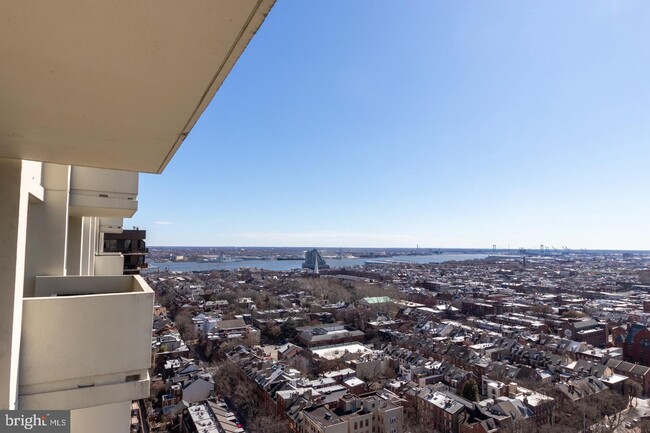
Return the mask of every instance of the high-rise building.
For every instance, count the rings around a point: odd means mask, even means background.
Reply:
[[[121,254],[124,259],[124,275],[139,274],[141,269],[147,269],[147,264],[145,259],[148,252],[145,241],[146,239],[146,230],[132,229],[134,230],[127,230],[105,233],[103,239],[103,249],[104,253],[108,253]]]
[[[313,249],[305,252],[305,260],[302,265],[302,268],[309,269],[317,272],[320,269],[328,269],[329,267],[326,262],[322,257],[320,253],[315,249]]]
[[[0,51],[3,65],[0,80],[0,241],[4,249],[0,257],[0,409],[70,409],[72,432],[129,432],[131,400],[148,396],[153,291],[139,275],[123,275],[124,256],[103,249],[103,233],[119,231],[123,220],[137,211],[138,172],[161,173],[192,128],[271,9],[274,0],[239,0],[179,2],[140,1],[128,2],[40,1],[3,2],[2,15],[7,18],[0,27]]]

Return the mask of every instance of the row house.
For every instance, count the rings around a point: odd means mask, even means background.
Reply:
[[[202,401],[214,396],[215,386],[213,378],[211,374],[206,372],[193,359],[174,359],[166,361],[164,371],[166,392],[162,398],[162,411],[166,414],[171,412],[177,404],[183,401],[190,403],[194,403]]]
[[[567,365],[563,368],[564,372],[580,377],[594,377],[598,379],[611,389],[622,394],[627,390],[625,384],[629,377],[615,373],[612,368],[603,363],[581,359],[580,359]]]
[[[588,400],[593,395],[601,393],[608,389],[606,385],[595,377],[591,376],[578,379],[572,379],[568,381],[564,381],[558,382],[554,387],[561,392],[564,397],[573,402],[579,401],[584,399]]]
[[[455,433],[459,431],[459,419],[462,412],[468,409],[473,409],[474,404],[453,393],[445,391],[437,391],[432,387],[425,387],[419,390],[416,390],[414,398],[416,410],[418,418],[427,420],[426,424],[431,426],[436,431],[442,433]]]
[[[299,417],[298,432],[305,433],[403,433],[403,408],[392,398],[379,394],[361,396],[347,395],[340,397],[336,404],[313,406],[304,409]]]
[[[220,344],[235,340],[245,341],[249,345],[259,345],[261,337],[261,333],[259,329],[245,323],[244,319],[233,319],[229,320],[220,320],[216,322],[214,327],[207,332],[206,336],[208,340],[216,342]]]
[[[514,381],[507,384],[499,381],[491,380],[484,378],[482,386],[488,399],[497,399],[500,397],[506,397],[520,400],[532,413],[532,417],[536,426],[540,426],[554,423],[554,416],[555,400],[550,397],[523,387],[518,386]]]
[[[470,402],[454,393],[443,390],[438,386],[431,386],[411,388],[405,392],[406,398],[416,410],[417,416],[431,426],[433,431],[444,433],[485,433],[496,432],[500,427],[522,432],[528,429],[545,425],[553,424],[555,403],[554,399],[524,388],[518,388],[515,384],[499,387],[499,392],[494,392],[492,397],[477,403]]]
[[[481,401],[477,405],[484,409],[491,417],[495,419],[497,425],[502,428],[518,433],[524,432],[534,427],[536,422],[533,411],[520,400],[515,398],[502,396]]]
[[[344,371],[338,377],[343,381],[341,386],[334,377],[324,377],[313,380],[308,380],[295,370],[263,358],[240,345],[228,354],[229,360],[239,366],[245,376],[256,383],[266,399],[274,404],[278,413],[285,418],[291,431],[298,432],[316,432],[403,433],[402,420],[403,412],[399,397],[387,391],[370,394],[361,393],[366,384]],[[356,396],[350,392],[357,391],[360,395]]]
[[[208,400],[198,403],[189,405],[179,414],[180,420],[179,425],[180,433],[245,433],[243,426],[232,411],[229,409],[225,403]]]
[[[641,387],[643,395],[650,393],[650,367],[638,364],[611,358],[609,359],[603,359],[603,362],[615,373],[625,376],[638,383]]]

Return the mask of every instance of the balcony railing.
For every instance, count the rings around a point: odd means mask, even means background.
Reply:
[[[140,276],[115,276],[82,276],[36,277],[36,297],[24,298],[20,359],[19,406],[24,409],[73,409],[148,397],[150,357],[150,341],[154,293]]]
[[[119,253],[104,253],[95,256],[95,270],[94,274],[97,276],[118,275],[122,275],[124,268],[124,256]]]

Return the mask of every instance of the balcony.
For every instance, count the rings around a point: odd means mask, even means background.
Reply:
[[[114,218],[125,218],[132,217],[137,210],[138,178],[139,173],[81,167],[72,167],[70,183],[70,216],[90,216]]]
[[[150,341],[154,293],[140,276],[82,276],[36,277],[35,297],[23,299],[22,335],[20,356],[19,405],[20,409],[73,409],[143,398],[149,395]]]
[[[95,261],[94,272],[95,276],[122,275],[124,270],[124,256],[120,253],[107,253],[105,252],[95,256]]]

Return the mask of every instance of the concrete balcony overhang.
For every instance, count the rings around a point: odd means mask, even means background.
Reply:
[[[222,0],[172,1],[142,0],[130,2],[89,2],[81,0],[44,1],[38,0],[3,2],[0,13],[5,18],[0,29],[0,56],[3,66],[0,72],[0,133],[2,140],[0,158],[15,158],[82,166],[160,173],[175,153],[223,82],[272,7],[274,0]]]
[[[101,217],[99,221],[100,226],[99,230],[103,233],[110,233],[119,234],[123,233],[123,218],[117,218]]]
[[[132,217],[137,210],[138,178],[138,173],[125,171],[80,167],[73,166],[71,171],[70,186],[70,199],[69,203],[71,216],[92,216],[118,218]]]
[[[133,216],[137,210],[138,204],[137,200],[128,198],[120,198],[96,196],[95,195],[74,193],[70,193],[70,216],[100,216],[128,218]]]
[[[154,293],[140,276],[65,276],[61,277],[36,277],[35,297],[23,298],[23,311],[19,381],[19,407],[25,409],[72,409],[141,398],[148,396],[150,357],[150,344]]]

